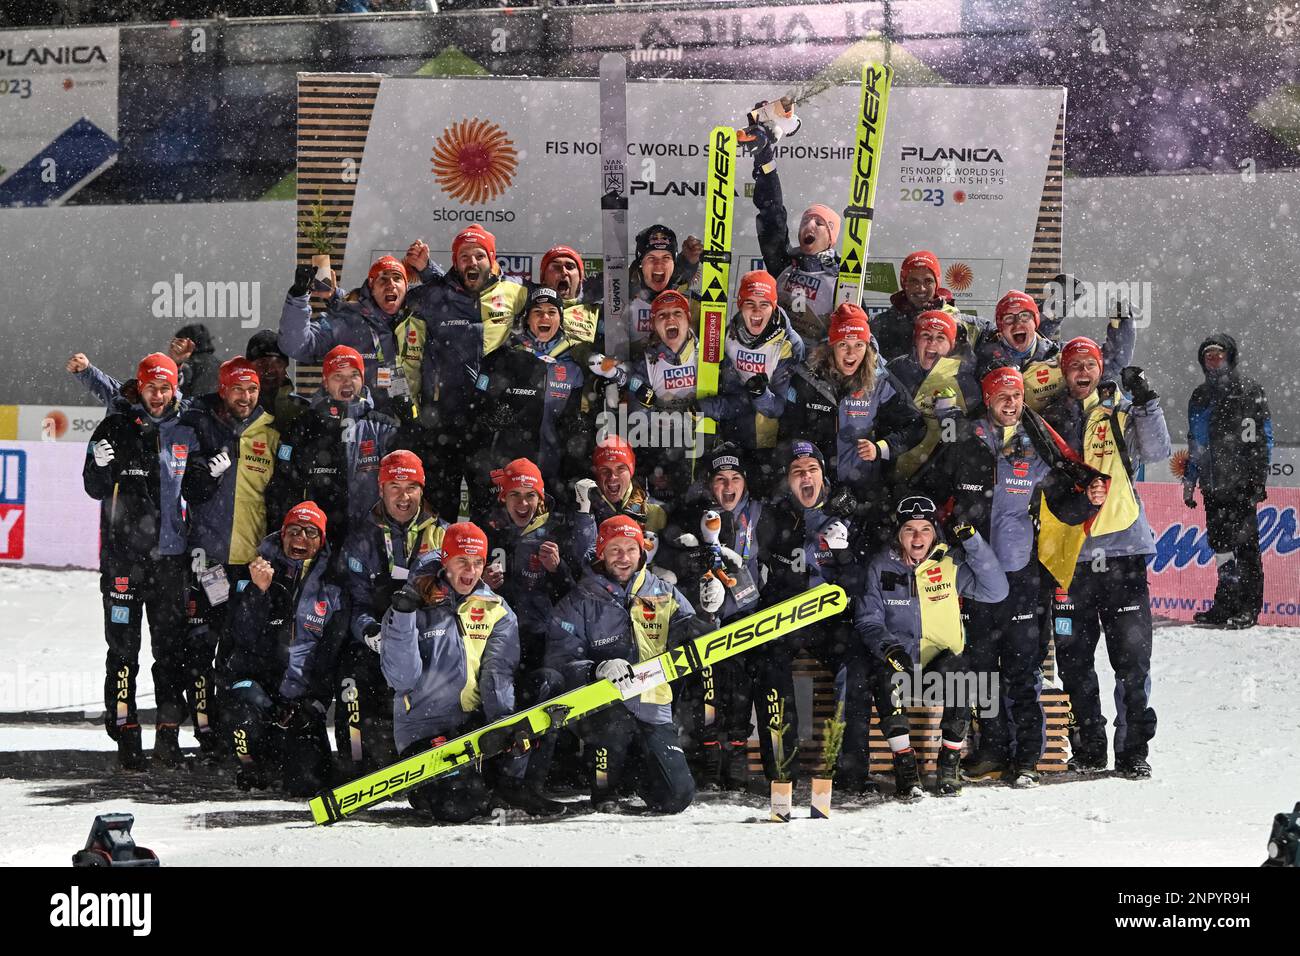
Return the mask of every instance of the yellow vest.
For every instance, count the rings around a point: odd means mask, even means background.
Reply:
[[[237,469],[230,543],[228,558],[230,564],[247,564],[256,557],[258,545],[267,533],[266,491],[274,472],[274,464],[281,438],[274,424],[274,417],[267,413],[248,426],[240,435],[237,460],[231,464]]]
[[[633,626],[633,634],[638,653],[637,664],[659,655],[666,649],[671,618],[679,606],[672,594],[634,596],[628,610]],[[645,703],[662,704],[669,703],[672,699],[671,687],[666,683],[641,693],[641,700]],[[644,568],[638,573],[632,588],[634,592],[641,584],[646,573]]]
[[[481,662],[487,643],[498,620],[506,615],[506,610],[500,598],[495,595],[471,594],[462,601],[456,612],[460,634],[464,645],[466,660],[466,682],[460,693],[460,703],[463,711],[467,713],[475,711],[481,704],[478,679]]]
[[[1025,404],[1036,412],[1040,412],[1066,387],[1059,365],[1059,360],[1054,357],[1044,361],[1031,361],[1022,371],[1025,388]]]
[[[1110,477],[1109,490],[1105,501],[1088,532],[1094,536],[1122,531],[1130,527],[1139,517],[1139,505],[1127,472],[1119,454],[1113,430],[1123,428],[1128,422],[1128,413],[1121,411],[1110,412],[1102,406],[1096,391],[1084,401],[1084,409],[1088,417],[1084,432],[1083,456],[1085,463]]]
[[[526,305],[527,291],[520,283],[499,280],[479,295],[480,308],[483,325],[483,356],[487,355],[499,348],[506,342],[514,322],[514,318]]]
[[[964,636],[960,615],[957,585],[957,566],[948,555],[946,548],[940,546],[918,565],[914,573],[919,604],[922,630],[920,653],[920,663],[924,668],[945,649],[955,655],[963,652]]]

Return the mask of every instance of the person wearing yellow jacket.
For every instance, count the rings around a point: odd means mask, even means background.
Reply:
[[[1155,539],[1134,483],[1135,470],[1145,462],[1167,461],[1173,450],[1161,402],[1140,368],[1124,368],[1119,376],[1131,400],[1122,396],[1113,381],[1102,380],[1105,368],[1100,347],[1092,340],[1081,336],[1066,343],[1061,349],[1061,363],[1067,390],[1044,410],[1044,418],[1086,464],[1109,476],[1109,491],[1099,513],[1090,525],[1068,588],[1056,588],[1053,604],[1053,625],[1062,680],[1072,705],[1070,769],[1085,773],[1103,771],[1107,764],[1106,719],[1101,711],[1095,652],[1104,628],[1108,655],[1115,673],[1117,710],[1115,736],[1116,771],[1133,779],[1149,778],[1148,745],[1156,730],[1156,715],[1150,704],[1152,626],[1146,560],[1155,553]]]
[[[227,634],[231,590],[249,580],[248,568],[268,530],[266,496],[281,439],[274,417],[259,405],[260,376],[252,363],[240,355],[220,365],[217,394],[199,397],[182,416],[182,422],[191,426],[198,438],[182,483],[182,493],[190,508],[190,579],[186,601],[190,630],[186,693],[202,754],[215,757],[223,751],[227,735],[216,732],[217,710],[214,659],[229,657]]]

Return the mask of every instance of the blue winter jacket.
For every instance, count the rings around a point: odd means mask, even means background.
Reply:
[[[507,603],[482,582],[466,597],[456,592],[439,572],[436,578],[442,592],[436,601],[413,612],[387,611],[382,622],[381,667],[387,681],[394,691],[394,739],[399,752],[412,744],[442,736],[451,736],[461,729],[469,716],[481,710],[488,723],[515,711],[514,677],[520,654],[517,616]]]
[[[377,501],[365,518],[350,528],[343,551],[343,563],[346,568],[347,591],[351,606],[351,634],[360,641],[370,626],[377,625],[387,609],[393,593],[439,552],[447,522],[437,516],[425,505],[419,514],[404,528],[386,513],[382,501]]]

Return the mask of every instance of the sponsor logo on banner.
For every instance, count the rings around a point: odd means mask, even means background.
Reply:
[[[16,560],[23,558],[25,547],[26,485],[27,453],[17,450],[2,450],[0,454],[0,559]]]
[[[516,280],[523,284],[532,282],[533,257],[528,255],[518,255],[498,254],[497,259],[502,275]]]
[[[944,283],[949,290],[955,292],[965,292],[969,289],[974,279],[974,273],[970,266],[963,262],[957,262],[949,266],[945,272]]]
[[[471,205],[482,205],[503,195],[513,183],[518,166],[518,154],[506,131],[495,123],[475,117],[462,119],[446,127],[435,143],[432,156],[432,172],[439,186],[454,201]]]

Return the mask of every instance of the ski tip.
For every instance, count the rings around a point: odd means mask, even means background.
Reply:
[[[338,811],[332,790],[325,790],[310,800],[309,804],[313,817],[314,822],[319,825],[329,825],[342,818]]]

